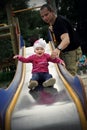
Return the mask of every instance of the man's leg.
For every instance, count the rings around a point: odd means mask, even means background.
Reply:
[[[72,51],[66,52],[61,55],[61,57],[64,61],[66,65],[66,68],[73,76],[76,75],[77,71],[77,68],[76,63],[77,59],[76,50]]]

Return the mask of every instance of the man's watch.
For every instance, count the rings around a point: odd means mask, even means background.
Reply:
[[[56,48],[61,51],[62,51],[62,48],[59,46]]]

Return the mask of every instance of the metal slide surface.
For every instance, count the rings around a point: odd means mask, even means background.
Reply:
[[[49,63],[49,72],[54,76],[52,77],[56,78],[56,83],[53,88],[41,88],[38,90],[31,91],[28,89],[29,81],[31,77],[31,72],[32,64],[28,63],[26,63],[26,72],[24,84],[14,109],[12,114],[11,121],[11,130],[51,130],[81,130],[81,127],[79,115],[75,104],[70,96],[63,83],[61,79],[58,74],[57,69],[55,64],[51,63]],[[32,54],[33,53],[33,49],[32,47],[28,47],[27,49],[26,47],[26,57]],[[47,44],[46,49],[46,51],[47,53],[51,53],[50,46],[51,45]]]

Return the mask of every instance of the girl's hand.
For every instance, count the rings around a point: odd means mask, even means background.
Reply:
[[[15,59],[19,57],[19,55],[16,55],[12,58]]]
[[[61,64],[65,67],[66,66],[64,62],[61,62]]]

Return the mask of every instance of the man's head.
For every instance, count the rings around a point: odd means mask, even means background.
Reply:
[[[52,25],[54,22],[56,17],[55,13],[53,9],[50,5],[46,4],[45,4],[41,6],[40,11],[41,18],[42,18],[44,22],[49,23],[47,24]]]
[[[54,12],[53,7],[52,9],[51,5],[47,4],[45,4],[41,6],[40,10],[44,10],[42,9],[47,8],[49,10],[47,11]]]

